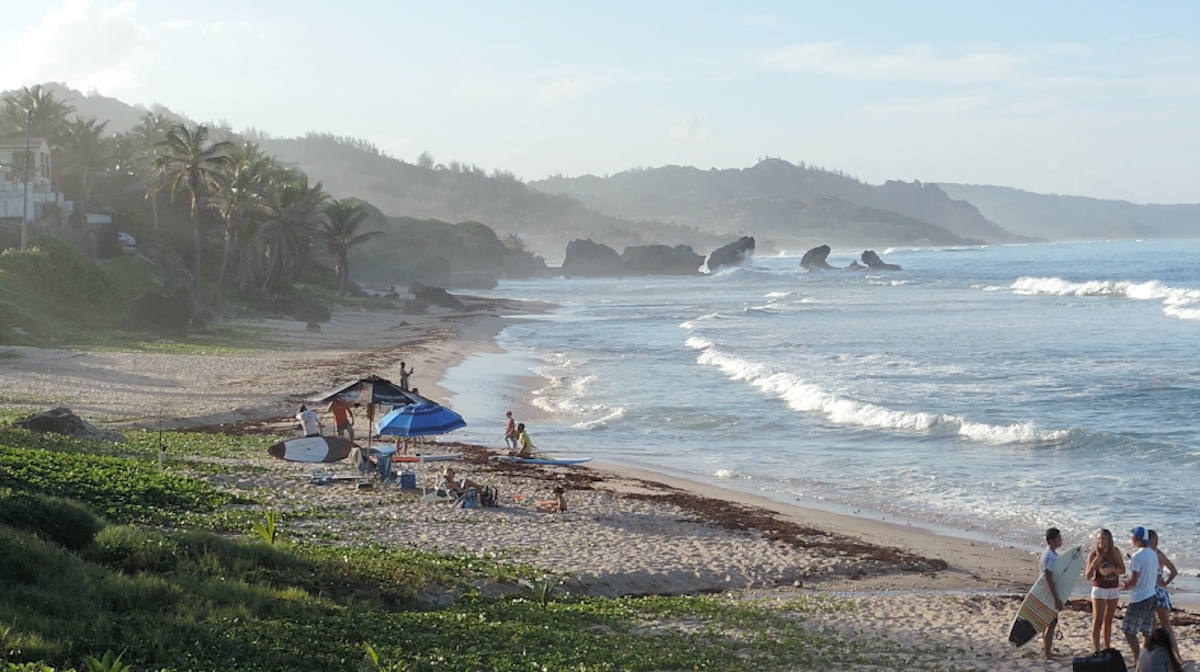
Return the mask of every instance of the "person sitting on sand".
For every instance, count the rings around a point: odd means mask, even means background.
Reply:
[[[1170,633],[1164,628],[1157,628],[1148,638],[1145,648],[1136,660],[1136,672],[1182,672],[1184,668],[1179,654],[1173,650],[1174,646],[1174,640]]]
[[[1053,571],[1055,563],[1058,557],[1057,550],[1063,543],[1059,529],[1052,527],[1046,530],[1045,537],[1047,548],[1040,560],[1039,568],[1052,598],[1057,611],[1061,611],[1063,607],[1063,601],[1058,594],[1053,579]],[[1043,632],[1043,657],[1047,660],[1052,659],[1052,648],[1054,635],[1058,621],[1057,616],[1046,628]]]
[[[316,437],[321,435],[322,426],[316,412],[309,410],[303,403],[299,408],[299,412],[294,416],[301,425],[304,437]]]
[[[1124,564],[1120,553],[1116,548],[1110,530],[1100,529],[1096,537],[1096,545],[1087,558],[1086,569],[1086,577],[1092,581],[1091,597],[1093,602],[1093,616],[1092,639],[1094,651],[1111,648],[1111,637],[1112,623],[1118,604],[1120,592],[1120,580],[1125,570]],[[1104,647],[1099,646],[1102,632]]]
[[[482,486],[476,482],[468,478],[456,479],[454,470],[450,467],[445,467],[442,472],[440,480],[437,487],[440,489],[445,489],[461,495],[468,489],[475,489],[477,492],[482,490]]]
[[[329,405],[329,411],[334,415],[336,432],[338,436],[348,435],[350,442],[355,440],[352,409],[349,403],[339,398],[335,398]]]
[[[1169,638],[1172,651],[1176,658],[1181,658],[1170,621],[1170,614],[1173,608],[1169,593],[1166,588],[1178,575],[1178,571],[1173,563],[1158,547],[1158,533],[1152,529],[1147,531],[1150,539],[1150,547],[1156,553],[1160,569],[1158,577],[1156,590],[1157,604],[1155,612],[1157,621],[1156,626],[1164,630]]]
[[[553,490],[555,499],[551,500],[541,501],[535,503],[535,505],[549,513],[566,513],[567,507],[565,497],[565,489],[560,485],[556,485]]]
[[[1130,576],[1122,583],[1122,588],[1131,591],[1130,602],[1127,608],[1122,627],[1131,650],[1133,661],[1138,660],[1139,650],[1138,634],[1143,634],[1148,639],[1152,633],[1158,599],[1156,590],[1159,574],[1157,553],[1150,547],[1150,538],[1147,530],[1140,525],[1131,530],[1131,540],[1136,549],[1129,562]]]
[[[516,428],[517,434],[517,450],[513,451],[509,451],[508,455],[512,457],[525,458],[529,458],[533,457],[535,448],[525,428],[524,423],[519,423]]]

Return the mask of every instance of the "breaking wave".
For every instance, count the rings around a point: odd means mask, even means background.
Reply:
[[[1029,422],[1006,425],[995,425],[971,421],[954,415],[895,410],[875,404],[842,397],[804,380],[792,373],[776,371],[767,366],[741,359],[718,350],[710,340],[692,337],[684,343],[689,347],[701,351],[697,359],[699,364],[716,367],[732,380],[743,381],[782,400],[793,410],[820,414],[833,423],[867,428],[910,432],[951,431],[966,439],[992,445],[1053,443],[1067,438],[1070,432],[1063,430],[1044,430]]]
[[[1177,288],[1165,285],[1156,280],[1139,283],[1128,281],[1101,281],[1074,282],[1055,277],[1046,278],[1030,277],[1020,277],[1009,287],[1016,295],[1041,296],[1110,297],[1143,300],[1162,301],[1164,314],[1181,319],[1200,320],[1200,289]]]

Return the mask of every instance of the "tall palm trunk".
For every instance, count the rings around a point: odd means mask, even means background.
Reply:
[[[219,305],[220,293],[221,293],[228,263],[231,253],[232,243],[234,236],[234,222],[231,220],[227,222],[225,236],[223,256],[218,276],[213,302],[214,311]]]
[[[200,300],[201,284],[201,236],[199,224],[198,197],[194,190],[191,196],[191,221],[193,230],[194,244],[195,286],[196,298]]]

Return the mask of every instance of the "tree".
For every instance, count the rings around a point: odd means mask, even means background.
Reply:
[[[227,154],[231,147],[229,142],[210,143],[208,129],[202,125],[193,130],[182,124],[175,124],[169,130],[164,140],[156,144],[159,154],[154,163],[158,179],[150,186],[150,195],[154,194],[164,188],[169,188],[172,196],[181,188],[186,190],[190,198],[190,218],[194,239],[195,286],[199,295],[201,272],[201,250],[200,201],[212,187],[218,174],[230,163]]]
[[[261,292],[268,295],[282,277],[294,279],[298,278],[308,258],[313,233],[324,217],[324,207],[330,198],[319,182],[310,188],[306,175],[299,174],[295,179],[277,185],[271,192],[268,204],[270,216],[259,229],[256,237],[263,257],[267,261]]]
[[[504,242],[505,247],[514,252],[525,252],[528,248],[527,244],[518,234],[513,233],[506,235]]]
[[[132,147],[136,153],[134,158],[145,162],[150,169],[144,172],[151,173],[155,162],[158,156],[157,144],[164,140],[174,122],[164,114],[152,111],[143,115],[139,123],[126,136],[132,143]],[[157,193],[150,196],[154,229],[158,231],[159,223],[157,200]]]
[[[84,209],[88,207],[91,195],[93,174],[104,171],[112,165],[114,156],[113,142],[103,136],[108,122],[97,123],[94,119],[77,119],[65,124],[61,136],[61,150],[65,160],[63,174],[77,176],[79,180],[79,190],[77,195]]]
[[[52,146],[57,144],[67,120],[67,116],[75,111],[75,107],[57,99],[52,91],[44,89],[40,84],[11,92],[4,96],[3,107],[0,111],[0,134],[25,134],[27,117],[31,110],[30,123],[31,136],[45,138]]]
[[[343,294],[349,279],[349,262],[348,258],[350,250],[364,243],[374,236],[383,235],[381,231],[358,233],[358,228],[369,214],[360,204],[347,199],[328,203],[324,209],[326,218],[317,230],[318,235],[324,244],[326,251],[335,259],[339,294]]]
[[[434,169],[435,161],[432,155],[428,151],[424,151],[418,156],[416,165],[421,168],[428,169]]]
[[[239,242],[239,236],[244,220],[268,212],[264,197],[276,172],[276,165],[273,158],[263,155],[258,145],[250,141],[232,147],[229,154],[229,163],[225,171],[217,176],[209,205],[217,212],[224,222],[224,249],[213,302],[215,308],[218,304],[229,260]]]

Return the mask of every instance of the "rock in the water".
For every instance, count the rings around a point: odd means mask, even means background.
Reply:
[[[133,331],[146,331],[171,336],[186,337],[194,315],[195,305],[190,291],[185,288],[181,288],[168,295],[153,291],[146,291],[132,301],[129,312],[125,320],[127,329]]]
[[[827,244],[811,249],[804,254],[800,263],[801,267],[807,270],[833,270],[834,268],[826,262],[828,256],[831,252],[831,248]]]
[[[861,258],[868,268],[872,270],[897,271],[902,270],[901,266],[894,264],[884,263],[874,251],[867,250],[862,253]]]
[[[31,431],[55,433],[78,438],[115,442],[122,442],[126,440],[125,436],[118,432],[112,430],[99,428],[81,418],[68,408],[64,407],[57,407],[46,411],[33,414],[14,422],[14,426]]]
[[[704,263],[704,257],[698,254],[688,245],[680,245],[673,247],[656,244],[652,245],[627,247],[621,255],[621,270],[624,275],[698,275],[700,266]]]
[[[505,256],[503,263],[503,269],[506,276],[511,279],[526,279],[534,277],[546,277],[551,275],[543,257],[535,255],[527,250],[511,251]]]
[[[853,270],[855,271],[868,270],[868,267],[861,264],[859,264],[857,260],[852,260],[845,270]]]
[[[580,276],[613,276],[620,275],[622,264],[620,255],[612,248],[603,244],[596,243],[590,239],[576,239],[568,243],[564,260],[561,267],[562,274],[569,277]]]
[[[745,236],[734,242],[717,249],[710,254],[707,264],[710,273],[715,273],[721,268],[727,266],[741,266],[755,251],[755,239],[749,236]]]
[[[449,293],[443,288],[439,287],[429,286],[418,282],[411,285],[409,291],[413,294],[415,301],[429,305],[433,305],[456,310],[463,310],[464,306],[460,299]]]

